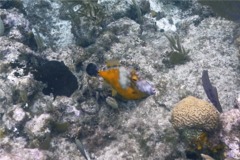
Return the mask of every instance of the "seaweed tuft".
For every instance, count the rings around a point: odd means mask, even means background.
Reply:
[[[190,51],[191,50],[187,50],[181,45],[179,36],[177,34],[174,38],[174,36],[168,36],[165,34],[170,43],[171,52],[167,52],[166,57],[162,61],[165,65],[166,67],[170,68],[175,66],[176,65],[184,64],[189,61],[190,61],[190,58],[188,54]]]

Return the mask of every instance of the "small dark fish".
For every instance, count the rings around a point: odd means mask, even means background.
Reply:
[[[81,141],[76,138],[75,141],[75,143],[77,147],[80,151],[82,155],[83,155],[86,160],[91,160],[91,159],[88,152],[86,150]]]
[[[216,108],[218,111],[222,113],[223,111],[218,98],[218,95],[216,87],[212,86],[212,85],[209,79],[208,72],[209,71],[205,70],[202,73],[202,84],[205,92],[208,98]]]
[[[88,75],[93,76],[98,76],[98,68],[95,64],[91,63],[90,62],[87,66],[86,71]]]

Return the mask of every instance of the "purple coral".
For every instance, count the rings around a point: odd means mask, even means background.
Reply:
[[[225,158],[240,159],[240,136],[239,131],[240,123],[240,110],[238,109],[232,109],[232,110],[225,112],[221,114],[220,119],[222,124],[222,128],[220,132],[220,137],[222,141],[227,147],[225,147],[225,154],[227,157]]]

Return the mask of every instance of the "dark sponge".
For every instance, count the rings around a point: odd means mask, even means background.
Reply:
[[[97,76],[98,74],[98,68],[95,64],[91,63],[90,62],[87,66],[86,71],[88,75],[93,76]]]

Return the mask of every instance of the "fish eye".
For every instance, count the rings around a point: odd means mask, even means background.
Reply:
[[[133,81],[137,81],[137,77],[135,76],[133,76],[132,79]]]

